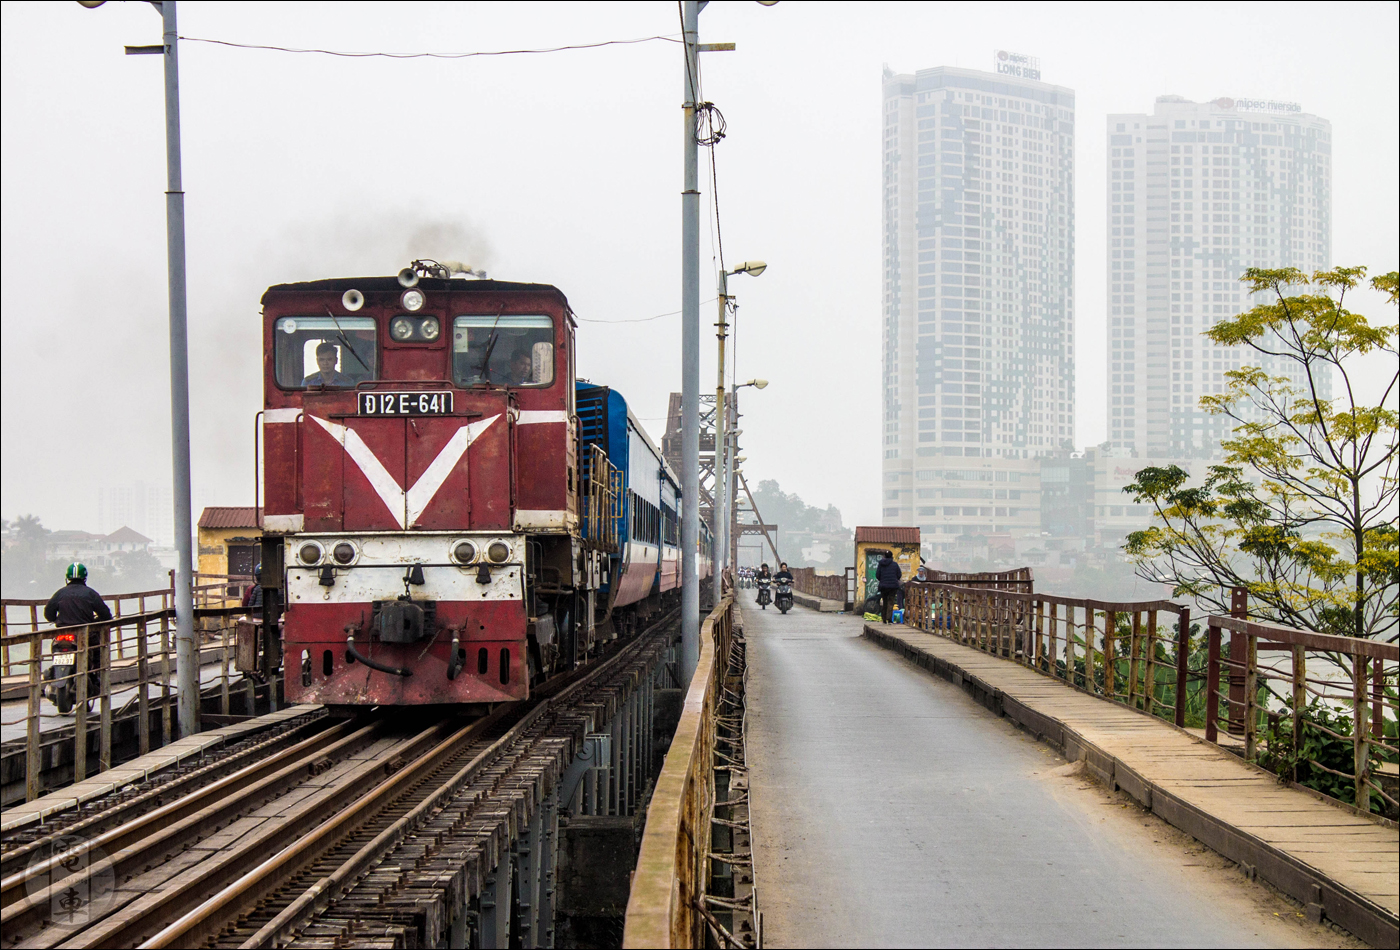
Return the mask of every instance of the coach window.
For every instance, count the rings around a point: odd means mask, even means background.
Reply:
[[[554,327],[552,318],[545,315],[487,315],[456,316],[453,323],[453,377],[458,386],[484,385],[518,387],[546,387],[554,382]]]
[[[376,331],[374,318],[366,317],[284,317],[276,321],[274,332],[275,375],[278,385],[284,388],[354,388],[359,382],[376,379]]]

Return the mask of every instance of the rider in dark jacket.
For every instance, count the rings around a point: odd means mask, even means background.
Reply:
[[[99,593],[86,585],[87,570],[83,564],[75,563],[68,566],[66,585],[54,593],[44,610],[44,618],[59,627],[66,627],[112,620],[112,614]]]
[[[58,627],[72,627],[109,621],[113,615],[99,593],[86,585],[87,569],[83,564],[74,561],[65,571],[66,585],[54,593],[44,609],[44,618]],[[100,644],[95,630],[72,630],[71,634],[74,638],[75,646],[85,639],[90,648],[89,657],[89,671],[96,671],[100,665]]]
[[[784,583],[791,584],[793,581],[793,576],[788,569],[787,564],[784,562],[780,564],[780,569],[773,577],[774,583]]]

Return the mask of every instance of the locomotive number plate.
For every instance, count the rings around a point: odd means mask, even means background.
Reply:
[[[358,393],[358,414],[364,416],[403,416],[450,415],[453,411],[453,394],[449,391],[427,392],[362,392]]]

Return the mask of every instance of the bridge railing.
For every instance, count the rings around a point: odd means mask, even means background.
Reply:
[[[1378,798],[1389,806],[1382,810],[1393,814],[1397,808],[1396,787],[1383,785],[1377,778],[1380,764],[1397,762],[1397,672],[1400,668],[1400,644],[1324,634],[1227,616],[1210,616],[1207,625],[1205,730],[1208,741],[1220,742],[1220,727],[1243,739],[1245,756],[1251,761],[1261,760],[1284,778],[1298,782],[1369,811]]]
[[[843,603],[847,600],[846,581],[844,575],[819,575],[814,568],[806,567],[790,568],[794,581],[794,587],[800,592],[826,600]]]
[[[960,643],[1019,662],[1099,696],[1121,702],[1185,726],[1187,722],[1190,669],[1190,608],[1168,601],[1108,602],[1013,589],[1031,585],[1029,578],[1009,578],[1002,586],[969,586],[915,581],[906,586],[906,624],[948,636]]]
[[[733,598],[727,594],[702,624],[699,661],[685,697],[682,713],[648,808],[645,827],[625,918],[623,946],[631,948],[674,948],[704,946],[704,898],[709,886],[712,817],[715,806],[713,772],[715,765],[716,734],[733,629]]]
[[[3,657],[3,695],[8,705],[0,726],[25,725],[25,798],[31,801],[43,792],[44,740],[56,737],[71,715],[73,737],[89,737],[93,718],[98,719],[97,762],[91,760],[88,741],[72,741],[72,779],[77,782],[113,766],[113,723],[134,711],[138,755],[172,741],[175,736],[175,613],[172,590],[167,589],[104,596],[114,619],[98,624],[57,627],[42,618],[44,601],[0,600],[0,653]],[[220,715],[231,715],[231,694],[243,688],[252,707],[253,681],[238,683],[239,673],[234,669],[236,617],[244,612],[232,591],[251,578],[205,575],[196,590],[195,622],[201,672],[201,690],[218,688]],[[70,634],[83,649],[60,651],[72,664],[56,664],[55,641]],[[72,710],[60,710],[56,704],[61,685],[70,691]]]

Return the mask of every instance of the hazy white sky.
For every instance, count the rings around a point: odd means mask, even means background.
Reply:
[[[746,470],[818,504],[837,503],[849,524],[879,522],[880,80],[883,63],[902,73],[943,64],[988,69],[998,47],[1039,55],[1045,80],[1077,90],[1077,444],[1104,439],[1104,115],[1150,109],[1157,95],[1288,99],[1333,122],[1335,261],[1389,270],[1397,265],[1397,4],[853,4],[724,0],[701,13],[702,42],[736,41],[737,52],[705,54],[704,92],[726,115],[730,135],[717,149],[726,261],[764,258],[769,272],[730,283],[739,300],[740,378],[767,377],[773,385],[745,399]],[[186,41],[181,57],[189,252],[195,506],[253,502],[253,413],[261,406],[258,297],[273,282],[393,272],[415,256],[469,259],[503,279],[555,283],[585,321],[635,320],[678,309],[682,54],[668,41],[547,55],[404,61],[249,51]],[[3,239],[0,512],[38,512],[51,527],[96,527],[96,488],[106,480],[169,481],[162,86],[160,57],[124,57],[121,46],[159,42],[160,18],[147,3],[5,3],[0,8],[0,221]],[[550,46],[678,33],[677,4],[657,1],[621,4],[181,3],[181,35],[258,44],[352,50],[456,52]],[[679,388],[679,316],[645,322],[580,324],[580,373],[621,389],[659,440],[668,391]],[[713,297],[713,238],[702,236],[703,300]],[[701,380],[713,385],[713,303],[702,308],[708,361]],[[1394,318],[1373,300],[1363,312]]]

